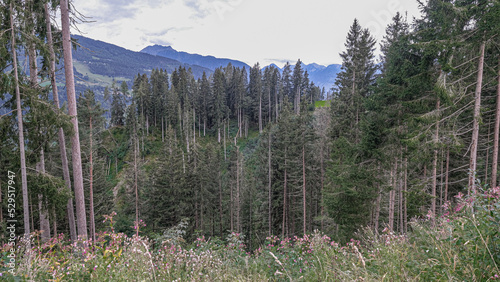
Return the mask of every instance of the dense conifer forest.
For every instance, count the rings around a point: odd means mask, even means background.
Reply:
[[[79,44],[70,38],[69,27],[80,15],[64,1],[2,1],[0,8],[0,69],[1,130],[0,167],[1,275],[13,280],[107,280],[326,280],[498,280],[500,259],[498,165],[500,126],[500,4],[499,0],[432,0],[420,2],[421,16],[411,20],[402,13],[395,14],[383,40],[379,43],[355,18],[345,38],[345,49],[341,54],[342,68],[332,89],[320,89],[311,81],[300,59],[278,68],[255,65],[248,69],[228,65],[196,79],[192,70],[181,66],[170,72],[158,67],[147,74],[138,72],[133,82],[114,81],[101,93],[75,91],[71,50]],[[58,90],[63,88],[67,96],[60,101]],[[61,27],[55,26],[55,16],[61,17]],[[64,86],[55,77],[65,75]]]

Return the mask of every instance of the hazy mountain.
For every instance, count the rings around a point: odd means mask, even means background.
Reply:
[[[241,61],[224,58],[217,58],[213,56],[206,56],[174,50],[171,46],[151,45],[141,50],[141,52],[157,56],[160,56],[172,59],[188,64],[201,66],[213,70],[219,67],[225,67],[229,63],[237,67],[247,67],[247,72],[250,67],[249,65]],[[304,65],[304,69],[308,71],[310,80],[313,81],[316,86],[324,87],[328,91],[333,85],[337,74],[340,70],[341,65],[335,64],[325,66],[314,63],[311,64]],[[281,70],[283,66],[280,67],[275,64],[271,64],[268,66],[264,66],[263,69],[273,66]],[[290,61],[290,65],[294,66],[295,62]]]
[[[320,87],[324,87],[326,91],[330,90],[334,84],[337,75],[340,71],[341,65],[339,64],[333,64],[326,66],[319,65],[313,63],[314,64],[305,65],[304,69],[305,68],[308,72],[310,81],[313,81],[315,85]]]
[[[219,67],[226,67],[230,62],[233,66],[242,68],[244,67],[248,69],[250,66],[243,62],[235,60],[224,58],[217,58],[213,56],[205,56],[197,54],[191,54],[186,52],[178,51],[169,46],[153,45],[154,46],[149,46],[141,50],[140,52],[149,54],[151,55],[160,56],[176,60],[187,64],[194,65],[202,66],[209,69],[214,70]]]

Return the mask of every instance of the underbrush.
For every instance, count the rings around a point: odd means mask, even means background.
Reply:
[[[167,231],[163,235],[152,239],[140,236],[129,237],[122,233],[115,233],[113,227],[113,214],[106,217],[111,231],[98,233],[96,242],[80,240],[71,244],[62,235],[52,238],[49,242],[41,244],[36,233],[30,238],[31,248],[20,240],[14,251],[16,264],[12,271],[8,264],[12,256],[10,246],[5,244],[0,251],[2,255],[1,278],[8,281],[179,281],[262,281],[266,280],[287,281],[408,281],[481,281],[500,280],[499,264],[500,260],[500,188],[493,188],[468,197],[459,194],[455,205],[445,204],[445,214],[432,225],[432,221],[420,220],[411,222],[409,235],[396,234],[386,229],[379,235],[368,229],[362,232],[362,240],[352,240],[348,244],[340,245],[319,232],[299,237],[281,239],[275,236],[268,237],[265,244],[249,253],[245,250],[244,239],[239,233],[231,233],[225,240],[201,237],[189,244],[182,240],[184,223]]]

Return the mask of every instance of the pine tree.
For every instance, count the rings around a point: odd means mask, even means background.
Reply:
[[[112,98],[113,98],[111,106],[111,124],[114,126],[123,126],[124,124],[125,114],[125,110],[124,93],[118,91],[117,86],[116,88],[115,83],[113,80],[113,83],[111,87],[112,91]],[[127,84],[123,85],[122,83],[122,87],[124,91]]]
[[[329,206],[329,213],[340,227],[342,232],[348,232],[338,236],[344,236],[359,226],[368,223],[372,199],[375,199],[373,170],[368,167],[373,162],[366,162],[362,159],[363,153],[361,145],[362,135],[361,121],[364,117],[366,100],[370,95],[376,69],[373,52],[375,41],[367,29],[362,29],[356,18],[348,33],[345,45],[347,49],[339,55],[343,60],[341,71],[338,75],[335,83],[336,91],[335,96],[332,100],[331,112],[332,116],[332,164],[329,170],[332,186],[326,194],[325,199]]]

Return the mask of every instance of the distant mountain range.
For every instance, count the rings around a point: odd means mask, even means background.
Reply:
[[[73,51],[73,57],[76,83],[77,93],[82,92],[88,88],[101,92],[106,86],[110,86],[113,79],[117,82],[117,87],[122,81],[126,81],[131,88],[134,77],[138,74],[150,73],[154,69],[159,68],[167,70],[170,74],[175,69],[181,66],[192,69],[194,75],[197,79],[202,76],[203,72],[213,72],[209,69],[201,66],[193,65],[164,57],[156,56],[141,52],[136,52],[111,44],[81,36],[75,35],[71,36],[77,40],[79,47]]]
[[[243,67],[250,69],[249,65],[241,61],[224,58],[217,58],[213,56],[206,56],[174,50],[171,46],[153,45],[140,50],[140,52],[172,59],[187,64],[201,66],[209,69],[213,71],[219,67],[225,67],[230,63],[234,66],[242,68]],[[307,65],[303,64],[303,68],[308,71],[309,77],[317,86],[324,87],[328,91],[333,85],[337,74],[340,70],[341,65],[335,64],[325,66],[314,63]],[[272,64],[265,67],[274,66],[282,71],[282,67]],[[292,67],[296,64],[291,61]]]
[[[119,46],[77,35],[71,35],[77,42],[79,46],[73,53],[76,93],[82,93],[87,89],[94,90],[98,98],[105,104],[102,98],[104,88],[111,85],[114,79],[118,87],[125,80],[131,88],[135,75],[140,74],[149,74],[152,69],[159,68],[165,69],[170,73],[180,66],[191,69],[195,78],[200,78],[205,71],[209,76],[218,67],[225,67],[229,63],[237,67],[244,67],[248,70],[251,66],[241,61],[224,58],[219,58],[177,51],[171,47],[157,45],[149,46],[138,52],[128,50]],[[324,87],[327,91],[331,88],[340,69],[340,65],[335,64],[327,66],[312,64],[302,66],[308,71],[310,80],[314,82],[316,86]],[[61,100],[66,101],[65,88],[61,87],[60,92]],[[60,86],[64,85],[64,76],[59,73]],[[289,62],[293,67],[296,62]]]

